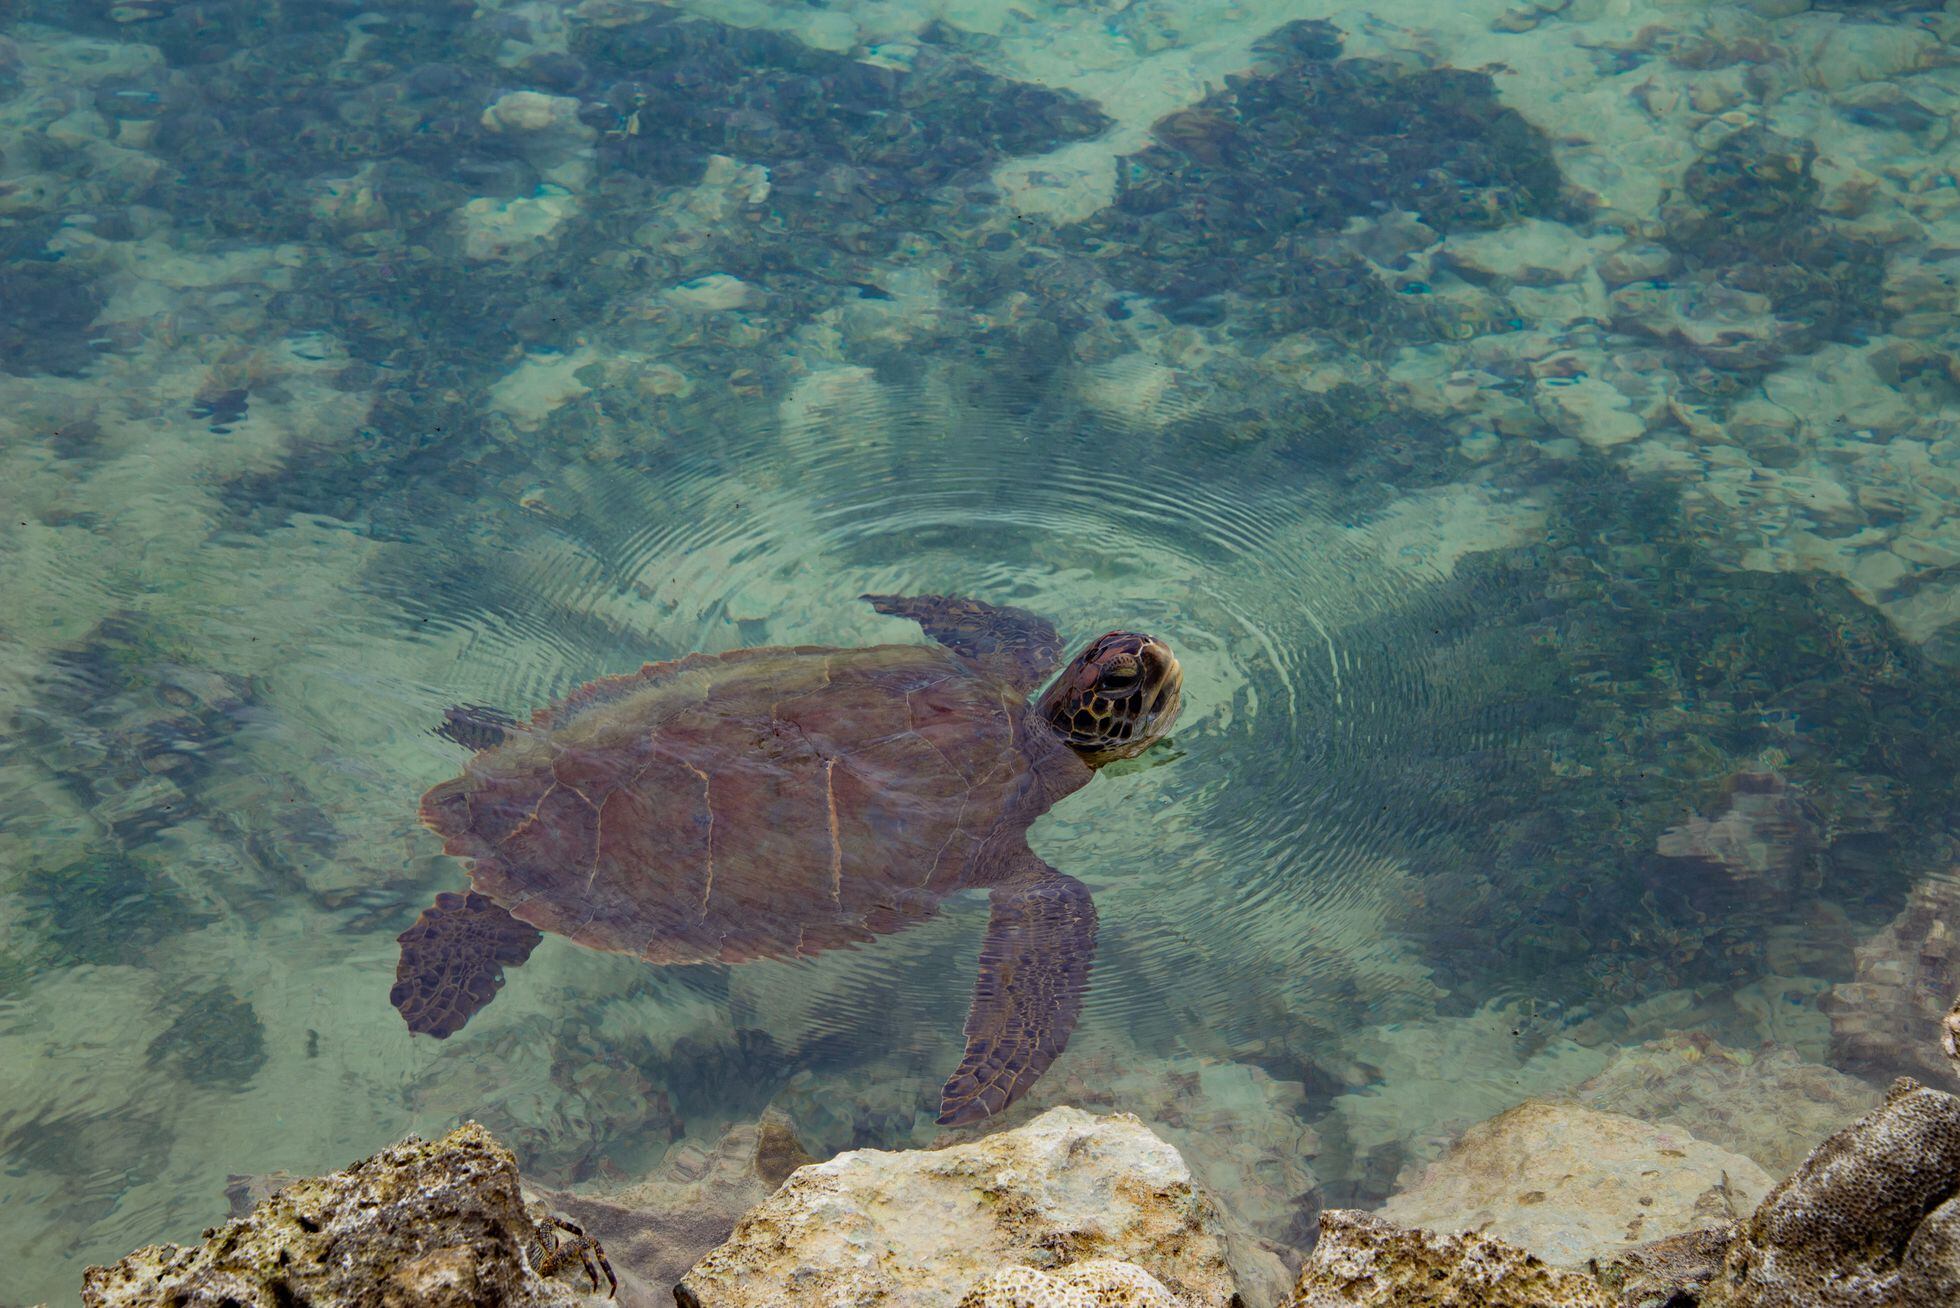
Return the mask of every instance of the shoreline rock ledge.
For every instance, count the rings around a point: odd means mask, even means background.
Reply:
[[[1195,1183],[1181,1155],[1132,1116],[1055,1108],[1019,1128],[936,1150],[854,1151],[799,1167],[671,1289],[679,1308],[1302,1308],[1918,1308],[1960,1304],[1960,1098],[1900,1078],[1880,1106],[1831,1136],[1740,1220],[1724,1220],[1696,1202],[1675,1203],[1671,1218],[1697,1227],[1633,1246],[1602,1243],[1580,1159],[1560,1195],[1573,1229],[1510,1220],[1482,1180],[1456,1197],[1484,1196],[1429,1221],[1489,1227],[1460,1233],[1398,1223],[1402,1210],[1323,1212],[1320,1240],[1292,1288],[1270,1252],[1232,1250],[1220,1209]],[[564,1308],[595,1304],[594,1273],[555,1257],[545,1278],[529,1262],[541,1212],[527,1209],[512,1155],[473,1122],[432,1144],[412,1138],[339,1174],[294,1182],[193,1246],[153,1245],[84,1275],[86,1308]],[[1695,1200],[1705,1170],[1689,1165],[1689,1187],[1660,1173],[1691,1154],[1663,1131],[1650,1185],[1596,1187],[1598,1196],[1642,1234],[1663,1193]],[[1459,1180],[1511,1175],[1517,1185],[1538,1185],[1515,1147],[1493,1147],[1494,1166],[1430,1169],[1422,1212],[1435,1211]],[[1536,1109],[1502,1115],[1469,1143],[1532,1140],[1549,1115]],[[620,1308],[653,1308],[647,1281],[622,1278]],[[1600,1174],[1624,1180],[1624,1158]],[[671,1218],[657,1207],[642,1214],[647,1223]]]

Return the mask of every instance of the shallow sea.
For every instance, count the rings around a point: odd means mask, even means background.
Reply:
[[[72,1303],[82,1266],[219,1222],[241,1178],[336,1169],[400,1137],[483,1120],[541,1184],[602,1189],[666,1170],[773,1106],[812,1152],[932,1143],[988,912],[975,892],[909,932],[817,958],[662,970],[549,937],[478,1019],[448,1041],[410,1036],[389,1002],[400,932],[467,873],[417,821],[417,799],[466,757],[433,729],[456,703],[527,713],[591,679],[699,650],[917,641],[861,592],[950,592],[1039,611],[1075,646],[1112,627],[1153,631],[1183,660],[1186,708],[1171,739],[1071,796],[1032,829],[1035,850],[1094,890],[1102,932],[1087,1008],[1067,1052],[1008,1121],[1059,1101],[1136,1112],[1168,1134],[1275,1254],[1297,1262],[1321,1206],[1373,1205],[1463,1128],[1533,1095],[1583,1094],[1601,1072],[1675,1085],[1686,1048],[1835,1067],[1862,1080],[1939,1075],[1933,1029],[1960,982],[1945,954],[1960,768],[1960,15],[1934,4],[1504,0],[1347,6],[1310,0],[708,0],[361,4],[345,0],[0,0],[0,1304]],[[1743,1153],[1685,1098],[1644,1105]]]

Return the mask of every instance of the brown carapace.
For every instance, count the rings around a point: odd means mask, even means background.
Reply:
[[[451,712],[445,735],[479,746],[459,777],[430,789],[420,811],[451,853],[470,859],[471,892],[442,895],[405,934],[392,999],[411,1029],[444,1038],[460,1029],[547,932],[661,965],[802,957],[871,940],[933,916],[945,896],[978,887],[991,891],[991,911],[959,1067],[944,1085],[939,1121],[963,1125],[1000,1111],[1022,1094],[1063,1050],[1082,1007],[1098,924],[1087,888],[1040,860],[1027,845],[1028,827],[1058,799],[1085,784],[1099,765],[1140,753],[1166,733],[1180,710],[1181,668],[1163,642],[1137,633],[1112,632],[1091,643],[1032,706],[1027,700],[1061,661],[1055,628],[1030,612],[948,596],[866,596],[879,611],[917,620],[935,645],[761,648],[687,657],[588,684],[518,727],[480,708]]]

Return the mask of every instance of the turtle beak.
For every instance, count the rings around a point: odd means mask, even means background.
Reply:
[[[1182,668],[1168,645],[1154,637],[1148,637],[1140,653],[1150,684],[1150,696],[1139,734],[1151,743],[1168,733],[1181,708]]]

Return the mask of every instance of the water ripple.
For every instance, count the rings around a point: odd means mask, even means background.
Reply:
[[[1097,976],[1090,1021],[1116,1021],[1152,1041],[1187,1038],[1192,1015],[1229,1028],[1248,994],[1285,994],[1291,1004],[1390,1006],[1428,981],[1382,943],[1407,879],[1394,857],[1428,822],[1419,798],[1384,787],[1382,766],[1412,735],[1451,721],[1452,681],[1429,665],[1430,633],[1465,597],[1439,585],[1436,567],[1406,562],[1401,536],[1445,545],[1458,526],[1445,503],[1359,518],[1305,474],[1256,480],[1235,473],[1229,426],[1177,393],[1113,414],[1053,379],[883,383],[861,369],[811,377],[778,406],[701,401],[687,415],[687,435],[656,434],[618,463],[567,459],[499,533],[500,548],[465,571],[475,618],[447,695],[527,709],[587,678],[692,650],[811,642],[850,645],[918,639],[915,629],[874,614],[854,598],[864,591],[955,591],[1050,614],[1073,643],[1116,625],[1148,629],[1170,641],[1187,669],[1186,712],[1171,742],[1070,799],[1035,828],[1036,848],[1098,890],[1110,949]],[[890,944],[785,970],[828,996],[790,1037],[837,1033],[906,991],[929,993],[950,1038],[970,974]],[[1461,730],[1498,733],[1488,746],[1501,752],[1513,733],[1478,717]]]

